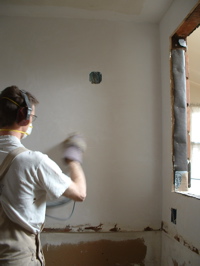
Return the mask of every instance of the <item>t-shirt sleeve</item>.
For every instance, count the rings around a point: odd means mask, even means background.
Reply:
[[[52,160],[46,155],[44,155],[38,167],[37,172],[38,178],[41,185],[46,191],[49,199],[51,200],[59,198],[70,185],[72,181],[70,177],[63,173],[59,166]]]

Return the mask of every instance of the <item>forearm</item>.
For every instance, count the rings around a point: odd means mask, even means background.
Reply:
[[[80,163],[76,161],[71,161],[68,163],[69,175],[72,180],[72,182],[68,189],[65,191],[63,195],[72,199],[76,201],[82,201],[85,199],[86,195],[86,180],[84,172]]]

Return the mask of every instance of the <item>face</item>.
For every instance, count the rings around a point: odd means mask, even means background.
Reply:
[[[35,107],[33,104],[32,109],[32,110],[29,120],[27,121],[28,123],[22,127],[22,131],[25,132],[27,132],[29,136],[30,133],[31,135],[32,127],[32,123],[34,119],[35,111]],[[23,138],[27,137],[27,134],[22,134],[21,137],[21,139],[25,139]]]
[[[30,117],[30,123],[32,123],[34,119],[35,111],[35,106],[33,105],[32,107],[32,111]]]

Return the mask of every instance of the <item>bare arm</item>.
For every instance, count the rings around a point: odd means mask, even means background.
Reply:
[[[76,201],[84,201],[84,200],[86,197],[86,182],[85,175],[83,171],[82,167],[80,163],[76,161],[70,161],[68,164],[69,170],[69,174],[72,180],[72,182],[70,186],[68,188],[63,194],[63,196],[67,197]]]

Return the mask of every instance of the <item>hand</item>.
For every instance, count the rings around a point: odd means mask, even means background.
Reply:
[[[64,144],[64,154],[63,156],[66,162],[68,163],[71,161],[77,161],[80,163],[82,163],[83,152],[84,153],[86,149],[86,143],[82,136],[80,134],[74,133],[73,133],[65,140],[63,144]]]

